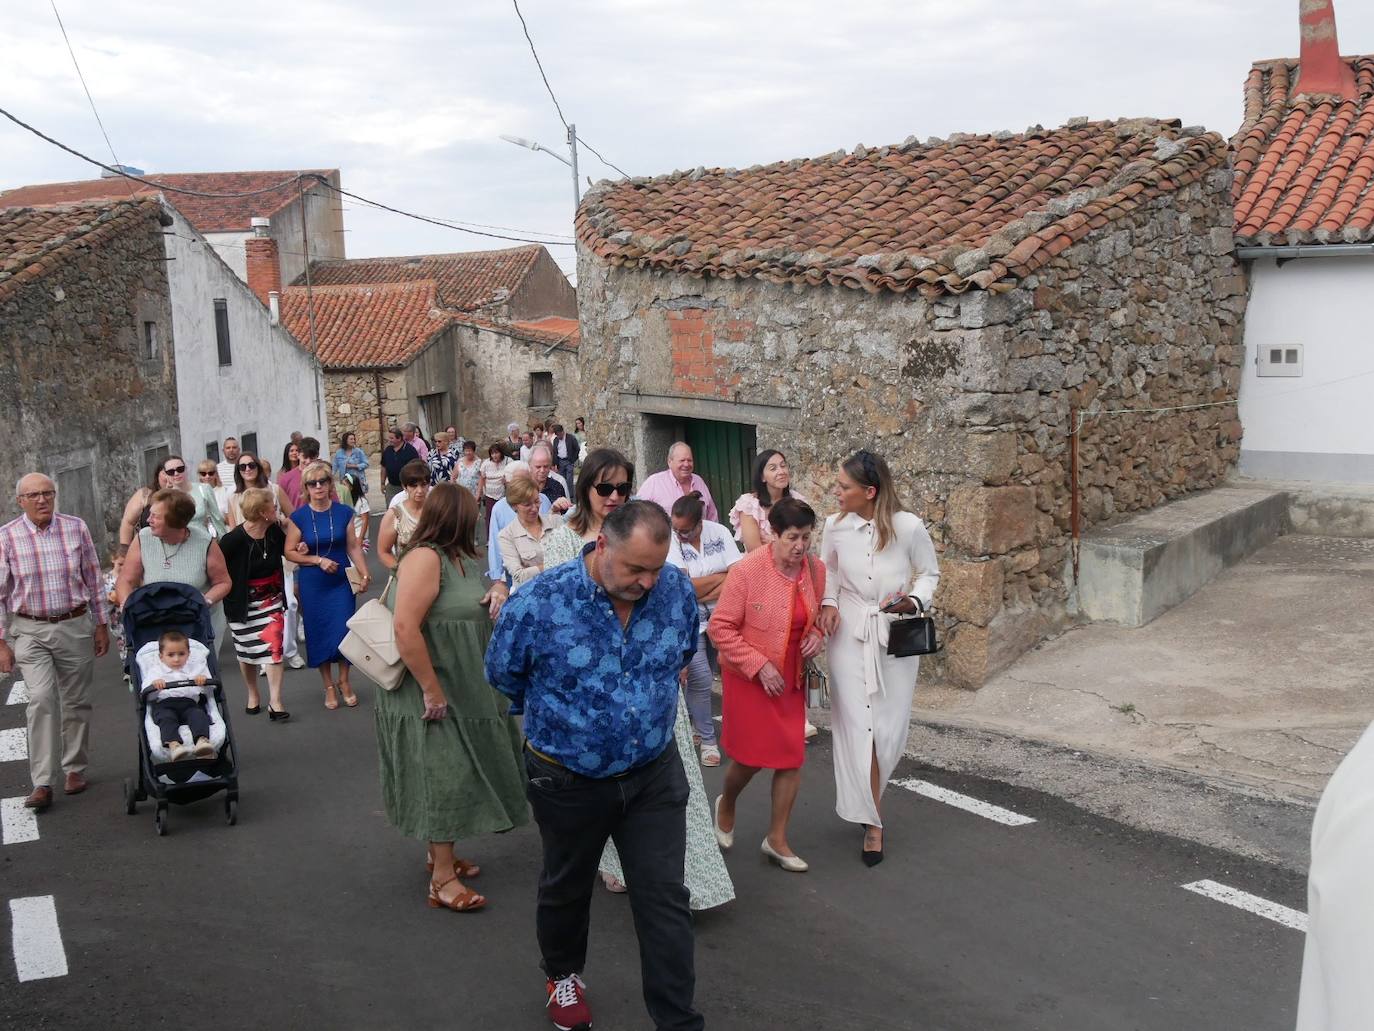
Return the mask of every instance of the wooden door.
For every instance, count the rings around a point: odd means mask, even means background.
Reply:
[[[696,473],[705,479],[723,521],[737,497],[749,489],[749,475],[756,452],[756,426],[708,420],[685,419],[683,423],[683,439],[692,447]]]

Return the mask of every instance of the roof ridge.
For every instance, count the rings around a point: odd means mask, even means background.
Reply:
[[[102,204],[79,204],[60,206],[17,207],[0,210],[0,223],[15,222],[27,216],[93,212],[95,217],[86,222],[66,227],[56,235],[34,243],[34,249],[29,251],[14,250],[10,256],[0,256],[0,297],[7,296],[23,285],[47,274],[53,266],[84,245],[88,237],[97,234],[109,235],[131,225],[144,213],[153,209],[161,213],[161,204],[156,197],[138,196],[108,200]]]

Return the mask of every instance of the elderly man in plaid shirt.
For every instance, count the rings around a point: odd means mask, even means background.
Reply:
[[[105,655],[110,643],[99,562],[88,528],[81,519],[56,512],[56,489],[52,480],[41,474],[28,474],[17,483],[16,496],[23,515],[0,527],[0,675],[19,667],[29,695],[27,714],[30,769],[34,790],[23,804],[41,812],[53,802],[52,781],[60,755],[66,795],[85,791],[91,686],[94,658]]]

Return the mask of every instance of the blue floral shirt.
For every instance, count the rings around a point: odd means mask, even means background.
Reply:
[[[696,597],[686,573],[670,565],[664,566],[653,589],[637,602],[623,630],[608,595],[590,576],[583,561],[566,562],[535,577],[504,604],[486,653],[485,666],[488,683],[512,699],[511,713],[525,712],[524,733],[532,747],[582,776],[604,779],[654,760],[673,739],[680,673],[695,653],[699,632]]]

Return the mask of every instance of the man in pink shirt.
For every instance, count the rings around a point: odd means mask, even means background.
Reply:
[[[15,493],[23,515],[0,528],[0,675],[18,668],[28,691],[27,717],[30,772],[34,789],[23,805],[41,811],[53,802],[52,780],[59,762],[65,774],[64,791],[68,796],[85,791],[91,701],[90,696],[94,659],[105,654],[109,646],[106,605],[97,555],[88,529],[82,519],[57,513],[56,485],[46,476],[34,472],[20,479]]]
[[[421,460],[428,461],[430,448],[419,434],[419,428],[417,424],[412,422],[403,424],[402,428],[405,440],[415,449]]]
[[[702,478],[694,473],[694,459],[690,446],[683,442],[677,442],[670,447],[667,459],[667,468],[646,478],[635,495],[640,499],[651,500],[670,513],[673,505],[679,498],[695,491],[700,492],[705,508],[704,517],[711,522],[719,522],[717,509],[708,487]]]

